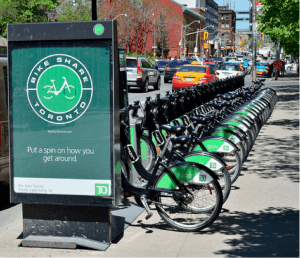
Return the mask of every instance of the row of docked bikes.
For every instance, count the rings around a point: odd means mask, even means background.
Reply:
[[[121,123],[121,158],[122,184],[125,196],[133,196],[137,204],[145,208],[147,214],[146,219],[152,217],[154,208],[166,224],[178,230],[191,232],[201,230],[211,225],[218,217],[224,204],[229,197],[232,184],[236,182],[241,172],[242,165],[246,160],[262,127],[270,116],[277,101],[276,92],[269,88],[262,88],[264,79],[256,81],[249,87],[244,87],[244,76],[238,76],[212,83],[199,85],[172,93],[168,92],[165,96],[157,95],[155,99],[147,98],[143,105],[138,100],[120,111]],[[135,141],[131,143],[129,119],[135,122]],[[139,176],[134,176],[133,170]]]

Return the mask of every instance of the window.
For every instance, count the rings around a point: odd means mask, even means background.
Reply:
[[[225,28],[225,24],[223,22],[222,24],[222,28]]]
[[[226,23],[226,28],[229,28],[229,23]]]
[[[130,68],[137,68],[137,60],[135,59],[126,59],[126,66]]]
[[[142,67],[143,68],[151,68],[149,67],[150,65],[145,59],[141,59]]]
[[[229,19],[229,14],[226,14],[226,19]]]
[[[148,60],[147,59],[148,67],[149,68],[153,68],[153,67],[152,63]]]

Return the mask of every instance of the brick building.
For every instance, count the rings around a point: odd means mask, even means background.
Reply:
[[[226,55],[231,52],[234,52],[235,46],[236,21],[236,13],[232,10],[229,9],[228,6],[219,6],[218,13],[218,29],[219,29],[218,33],[219,37],[221,40],[221,54]]]
[[[169,51],[168,58],[174,57],[176,56],[178,58],[183,55],[184,47],[184,29],[182,25],[187,25],[193,22],[190,26],[186,28],[186,56],[192,56],[196,54],[201,56],[204,52],[203,46],[204,42],[203,38],[204,36],[203,31],[197,33],[197,29],[198,30],[204,29],[206,20],[205,15],[205,11],[199,8],[195,8],[191,9],[185,5],[173,0],[160,0],[161,3],[169,6],[172,8],[173,12],[179,14],[182,19],[183,23],[181,25],[175,24],[172,27],[170,31],[170,38],[168,43],[169,47]],[[147,52],[153,52],[152,48],[153,44],[154,32],[150,32],[146,46]],[[194,52],[196,47],[197,53]],[[201,21],[199,23],[195,21]]]

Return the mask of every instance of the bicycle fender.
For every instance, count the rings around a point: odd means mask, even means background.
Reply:
[[[191,182],[199,185],[203,184],[207,184],[213,181],[218,179],[217,175],[206,167],[204,165],[192,162],[181,162],[173,165],[168,168],[176,177],[180,183]],[[158,182],[156,182],[157,188],[170,189],[170,190],[175,189],[176,185],[167,172],[163,176],[158,178]]]
[[[201,141],[205,147],[209,152],[230,153],[237,151],[237,148],[235,144],[225,138],[218,136],[209,136],[202,139],[201,140]],[[200,146],[199,145],[193,150],[197,151],[199,150],[201,151],[202,150]]]
[[[188,162],[193,162],[201,164],[205,166],[213,171],[218,171],[223,168],[227,166],[226,165],[224,161],[215,155],[211,153],[207,152],[199,151],[193,151],[188,153],[183,156],[184,160]]]
[[[225,125],[230,124],[235,126],[241,129],[245,132],[249,131],[248,130],[248,128],[246,126],[239,122],[235,122],[231,121],[232,122],[224,122],[223,125]]]
[[[241,141],[240,137],[239,137],[231,132],[230,130],[222,129],[218,129],[220,130],[216,130],[212,133],[210,134],[213,136],[218,136],[223,137],[231,141],[236,144],[241,142]]]
[[[219,129],[223,129],[231,131],[238,135],[240,138],[245,139],[246,137],[246,133],[241,129],[235,126],[230,124],[225,124],[227,125],[223,124],[225,125],[219,125],[214,128],[214,130]]]

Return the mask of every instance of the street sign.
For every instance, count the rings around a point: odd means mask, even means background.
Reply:
[[[208,43],[204,43],[204,49],[209,49],[210,44]]]
[[[156,49],[157,47],[158,46],[153,46],[151,47]]]
[[[87,22],[20,24],[8,24],[9,87],[10,131],[11,198],[12,202],[43,204],[115,206],[115,187],[121,183],[120,177],[119,134],[119,109],[118,88],[118,53],[116,31],[116,22],[108,21],[92,21]]]

